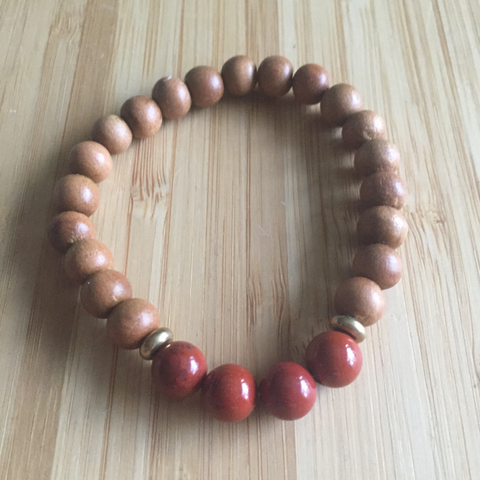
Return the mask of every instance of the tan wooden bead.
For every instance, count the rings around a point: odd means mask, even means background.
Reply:
[[[258,67],[258,85],[263,94],[269,97],[281,97],[287,94],[292,85],[293,73],[293,67],[290,61],[284,57],[279,55],[276,55],[265,58]]]
[[[53,200],[56,207],[57,211],[75,211],[83,214],[90,217],[96,210],[99,204],[99,191],[97,185],[89,178],[85,176],[76,174],[70,174],[58,180],[53,193]]]
[[[393,144],[384,139],[377,138],[364,143],[357,151],[354,158],[354,167],[358,175],[364,177],[380,171],[396,172],[398,169],[400,161],[400,154],[398,148]]]
[[[72,280],[82,284],[86,281],[89,276],[101,270],[112,269],[114,265],[114,261],[112,253],[103,243],[96,239],[86,239],[75,242],[68,250],[64,258],[64,266],[67,276]]]
[[[375,139],[385,137],[385,123],[382,117],[376,112],[369,110],[362,110],[349,116],[343,126],[342,133],[343,142],[346,147],[352,149],[356,149],[360,147],[366,142]]]
[[[369,326],[375,323],[384,315],[386,304],[385,296],[378,284],[368,278],[362,277],[351,277],[339,285],[336,291],[334,299],[334,307],[337,313],[341,315],[347,315],[353,317],[365,326]]]
[[[159,106],[163,116],[164,117],[172,120],[180,118],[187,114],[191,107],[192,102],[190,93],[185,83],[180,78],[169,76],[168,77],[164,77],[157,81],[152,91],[152,98]]]
[[[369,207],[383,205],[390,206],[397,209],[402,208],[405,203],[408,193],[406,185],[402,178],[392,172],[378,172],[371,175],[364,180],[360,188],[360,199],[365,207]]]
[[[89,314],[97,318],[106,318],[114,307],[122,301],[132,297],[132,287],[126,276],[119,272],[114,270],[102,270],[91,275],[81,287],[80,294],[82,305]]]
[[[121,118],[116,115],[111,114],[100,118],[96,121],[92,129],[91,135],[93,140],[105,146],[111,155],[121,153],[127,150],[132,141],[132,132],[126,122]]]
[[[88,217],[81,213],[73,211],[66,211],[60,213],[53,218],[48,228],[48,237],[51,244],[55,249],[63,253],[67,251],[71,245],[77,241],[96,237],[96,230],[94,225]]]
[[[222,78],[219,72],[210,66],[197,66],[190,70],[185,77],[185,82],[189,90],[194,105],[202,108],[211,106],[217,103],[222,98],[224,91],[224,87]]]
[[[293,92],[296,100],[300,103],[308,105],[311,105],[319,103],[325,92],[329,87],[330,81],[329,75],[325,68],[317,64],[306,64],[299,68],[295,73],[293,77],[292,84]]]
[[[330,125],[335,127],[342,126],[346,121],[349,116],[363,109],[363,101],[361,96],[357,89],[351,85],[340,83],[342,84],[337,84],[328,89],[324,94],[321,101],[321,117]]]
[[[119,303],[112,311],[108,317],[106,328],[107,336],[113,344],[121,348],[128,349],[135,349],[140,347],[143,341],[150,333],[159,328],[160,322],[157,309],[150,302],[137,298],[131,298]]]
[[[70,173],[79,174],[89,177],[96,183],[99,183],[108,177],[112,169],[112,159],[110,154],[106,148],[98,142],[90,141],[84,141],[73,147],[69,153],[68,160]]]
[[[361,244],[381,243],[387,245],[392,248],[398,248],[404,241],[408,232],[408,225],[406,219],[397,209],[387,206],[375,206],[363,212],[360,217],[357,224],[357,233],[358,239]]]
[[[393,287],[401,278],[403,266],[402,261],[397,252],[388,246],[380,244],[371,244],[359,248],[353,260],[352,272],[354,276],[365,277],[370,279],[377,283],[381,289],[387,289]]]
[[[242,55],[238,55],[226,61],[222,68],[221,73],[226,91],[232,95],[241,96],[247,95],[249,93],[253,90],[257,82],[257,69],[253,60],[246,56]]]
[[[130,98],[122,105],[120,114],[130,128],[133,135],[133,137],[142,139],[150,137],[156,134],[162,125],[162,114],[159,107],[155,101],[148,97],[143,95],[139,95]]]

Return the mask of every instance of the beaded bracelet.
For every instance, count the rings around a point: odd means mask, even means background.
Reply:
[[[59,180],[53,194],[55,206],[60,213],[53,218],[48,231],[49,239],[54,248],[65,254],[64,266],[67,277],[81,284],[80,297],[85,310],[94,317],[107,318],[106,335],[115,346],[126,349],[138,349],[143,360],[152,360],[152,377],[157,390],[171,399],[193,395],[200,390],[206,410],[220,420],[231,422],[243,420],[253,411],[257,398],[269,412],[280,419],[291,420],[302,417],[310,411],[316,399],[316,382],[331,387],[347,386],[359,375],[363,356],[358,345],[365,337],[365,328],[377,322],[385,312],[385,297],[382,291],[395,285],[401,278],[402,262],[395,249],[403,243],[408,230],[407,222],[400,212],[407,195],[406,185],[397,174],[400,157],[397,147],[385,140],[385,123],[377,113],[363,109],[362,97],[353,86],[345,84],[329,85],[329,75],[322,66],[314,64],[304,65],[293,74],[292,64],[282,56],[267,57],[257,69],[252,59],[237,55],[226,62],[220,73],[208,66],[198,66],[188,72],[184,80],[171,76],[160,79],[153,88],[152,97],[136,96],[123,103],[120,116],[110,115],[97,119],[92,130],[92,140],[79,143],[69,153],[69,174]],[[331,127],[342,127],[342,138],[346,147],[355,150],[354,169],[364,179],[360,189],[360,198],[365,209],[358,220],[357,231],[360,246],[353,260],[352,276],[338,286],[333,303],[337,314],[330,322],[331,329],[316,336],[306,348],[306,368],[294,362],[278,362],[258,385],[258,395],[253,375],[239,364],[222,364],[208,373],[204,355],[196,346],[184,341],[173,341],[173,333],[167,328],[161,328],[157,309],[149,302],[132,296],[132,288],[126,277],[113,269],[113,256],[107,247],[96,239],[95,227],[88,217],[96,211],[99,203],[98,183],[108,176],[112,168],[112,155],[126,151],[134,138],[144,138],[154,135],[161,126],[163,118],[174,120],[186,115],[192,106],[207,107],[216,104],[226,92],[238,96],[248,95],[257,85],[265,97],[283,97],[292,87],[295,100],[307,105],[320,104],[320,115]]]

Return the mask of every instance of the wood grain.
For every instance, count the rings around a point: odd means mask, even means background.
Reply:
[[[479,203],[480,135],[480,3],[468,0],[336,1],[250,0],[246,2],[127,0],[0,0],[0,479],[223,479],[475,479],[480,477],[480,398],[479,391],[480,349]],[[182,75],[200,63],[220,69],[225,60],[243,52],[258,62],[274,52],[287,56],[297,68],[308,61],[324,64],[335,82],[351,82],[363,93],[365,104],[385,116],[389,136],[402,151],[402,174],[411,189],[405,212],[412,232],[401,250],[406,269],[401,283],[387,292],[388,308],[382,321],[368,330],[362,375],[353,385],[337,391],[319,387],[317,403],[310,415],[296,422],[282,422],[257,409],[249,419],[236,425],[223,425],[204,414],[197,398],[174,402],[160,397],[152,389],[149,367],[135,352],[116,351],[106,342],[104,322],[91,319],[78,303],[78,290],[62,273],[61,258],[48,244],[45,230],[51,215],[54,182],[66,173],[66,153],[87,136],[97,116],[117,111],[132,94],[149,94],[157,79],[168,74]],[[209,110],[196,109],[180,121],[166,122],[155,138],[134,143],[129,151],[115,158],[113,175],[100,186],[102,205],[93,217],[100,238],[115,252],[116,268],[127,273],[136,294],[158,306],[164,325],[174,330],[176,338],[194,342],[205,352],[210,368],[230,361],[242,364],[260,379],[274,362],[291,359],[301,362],[308,339],[326,328],[336,285],[348,276],[355,249],[359,181],[352,173],[352,155],[340,146],[337,132],[328,131],[318,119],[318,108],[299,107],[290,96],[271,102],[256,94],[248,99],[227,98]]]

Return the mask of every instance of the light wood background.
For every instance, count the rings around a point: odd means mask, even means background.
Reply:
[[[72,479],[480,479],[479,373],[480,365],[479,191],[480,145],[480,4],[473,0],[343,0],[160,1],[156,0],[0,0],[0,476],[1,480]],[[411,190],[405,210],[412,231],[401,251],[406,266],[402,282],[387,292],[388,306],[384,319],[368,331],[361,377],[349,387],[335,391],[320,387],[313,412],[297,422],[282,422],[257,409],[249,419],[236,425],[222,424],[204,414],[197,398],[169,402],[152,391],[149,366],[134,352],[116,351],[105,339],[104,322],[91,319],[78,303],[78,288],[64,278],[60,257],[47,243],[45,230],[52,213],[52,192],[56,180],[66,173],[65,156],[76,142],[86,139],[96,117],[115,111],[133,94],[148,94],[157,79],[168,74],[184,75],[191,67],[204,63],[220,69],[224,61],[241,52],[260,62],[267,54],[282,53],[297,67],[309,61],[324,64],[335,82],[351,82],[363,93],[366,106],[378,110],[386,119],[389,135],[404,155],[401,171]],[[258,380],[278,360],[302,361],[307,341],[326,328],[336,285],[347,277],[356,246],[355,231],[359,182],[352,173],[352,156],[339,145],[338,134],[320,124],[317,108],[300,108],[290,96],[275,102],[254,95],[248,99],[226,99],[212,109],[193,111],[179,122],[166,122],[155,138],[134,144],[128,152],[115,158],[114,174],[101,185],[101,206],[93,218],[100,238],[115,252],[116,267],[130,277],[135,295],[151,300],[177,338],[193,342],[204,351],[210,367],[233,361],[250,368]]]

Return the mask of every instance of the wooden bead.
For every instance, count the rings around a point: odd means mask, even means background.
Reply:
[[[241,96],[247,95],[249,93],[253,90],[257,82],[257,69],[255,63],[249,57],[242,55],[238,55],[231,58],[223,65],[221,73],[226,91],[232,95]]]
[[[190,92],[193,104],[198,107],[208,107],[214,105],[222,98],[224,91],[224,87],[222,77],[214,68],[207,66],[197,66],[190,70],[185,77],[185,82]]]
[[[69,169],[71,173],[83,175],[90,178],[96,183],[103,181],[108,177],[112,169],[112,159],[110,154],[106,148],[99,143],[92,141],[84,141],[73,147],[68,156]]]
[[[387,289],[393,287],[401,278],[403,266],[401,258],[396,251],[386,245],[378,244],[371,244],[359,248],[353,260],[352,270],[353,276],[366,277],[377,283],[381,289]]]
[[[292,85],[293,67],[291,63],[286,57],[275,55],[266,58],[263,60],[258,68],[258,85],[263,94],[269,97],[281,97],[287,94]]]
[[[159,327],[160,323],[158,312],[156,308],[148,301],[138,298],[129,298],[116,305],[108,316],[107,320],[106,329],[107,336],[114,345],[124,349],[131,350],[139,348],[144,340],[148,335]]]
[[[321,66],[317,64],[306,64],[299,68],[293,77],[292,86],[295,99],[300,103],[308,105],[311,105],[319,103],[325,92],[329,87],[330,81],[328,72]]]
[[[121,118],[116,115],[111,114],[100,118],[96,121],[92,129],[91,135],[93,140],[105,146],[111,155],[121,153],[127,150],[132,141],[132,132],[126,122]]]
[[[168,77],[164,77],[157,81],[152,92],[152,98],[159,106],[164,118],[173,120],[180,118],[187,114],[191,107],[192,102],[190,93],[185,83],[180,78],[169,76]]]
[[[391,172],[378,172],[367,177],[363,182],[360,188],[360,198],[364,207],[368,207],[384,205],[398,209],[402,208],[405,203],[408,193],[406,185],[401,177]]]
[[[91,216],[96,210],[99,204],[99,191],[97,185],[89,178],[85,176],[76,174],[69,174],[59,180],[54,188],[53,199],[54,203],[58,211],[72,211],[82,213],[87,216]]]
[[[387,245],[394,249],[399,247],[404,241],[408,232],[408,225],[406,219],[397,209],[387,206],[375,206],[365,211],[361,214],[357,224],[357,233],[358,239],[361,244],[365,244],[378,243]]]
[[[133,135],[133,137],[142,139],[155,135],[162,125],[162,114],[156,102],[147,96],[139,95],[127,100],[121,107],[121,116],[130,128]]]
[[[75,242],[68,250],[64,258],[64,266],[67,276],[72,280],[82,284],[86,281],[89,276],[101,270],[112,269],[114,265],[114,261],[112,253],[103,243],[96,239],[86,239]]]
[[[400,154],[398,148],[393,144],[384,139],[378,138],[364,143],[357,151],[354,158],[354,167],[358,175],[364,177],[380,171],[396,172],[398,169],[400,161]]]
[[[363,106],[363,101],[361,96],[357,89],[351,85],[347,84],[336,84],[327,90],[324,94],[321,101],[321,117],[329,124],[335,127],[342,126],[346,121],[349,116],[361,110]]]
[[[80,298],[83,306],[88,313],[94,317],[99,318],[106,318],[114,307],[122,301],[132,297],[132,286],[124,274],[114,270],[101,270],[90,276],[82,286],[80,292]]]
[[[339,285],[336,291],[334,299],[334,307],[336,312],[341,315],[347,315],[353,317],[365,326],[372,325],[382,318],[385,311],[386,303],[385,296],[379,286],[373,281],[364,277],[351,277]]]
[[[383,138],[385,135],[385,123],[382,117],[376,112],[369,110],[362,110],[349,116],[344,124],[342,131],[342,137],[344,145],[348,148],[352,149],[356,149],[360,147],[366,142],[375,139]]]
[[[65,253],[72,244],[79,240],[86,239],[95,238],[96,234],[95,226],[87,216],[81,213],[72,211],[66,211],[60,213],[53,218],[48,229],[48,237],[51,244],[55,249],[63,253]]]

